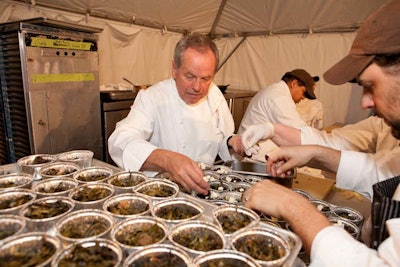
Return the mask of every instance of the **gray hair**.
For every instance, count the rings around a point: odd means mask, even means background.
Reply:
[[[200,52],[204,52],[208,49],[211,49],[214,54],[216,59],[216,63],[215,70],[216,71],[219,64],[219,54],[218,49],[212,39],[205,35],[198,33],[193,33],[183,36],[181,39],[176,45],[173,58],[175,66],[178,68],[182,65],[182,60],[184,52],[189,48],[192,48]]]

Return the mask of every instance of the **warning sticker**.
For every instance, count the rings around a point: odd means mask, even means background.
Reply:
[[[44,38],[38,37],[32,37],[31,40],[31,46],[38,47],[58,48],[63,49],[64,49],[84,50],[89,51],[90,49],[92,44],[89,42],[82,42],[65,40],[51,39]]]
[[[94,81],[95,77],[93,73],[74,73],[72,74],[34,74],[33,77],[33,83],[42,83],[61,82],[69,82],[90,81]]]

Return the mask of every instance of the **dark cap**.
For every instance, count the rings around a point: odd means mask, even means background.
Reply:
[[[286,73],[285,75],[290,75],[300,80],[304,83],[306,88],[305,97],[309,99],[316,99],[316,97],[314,91],[315,81],[316,81],[320,80],[318,76],[312,77],[308,72],[303,69],[296,69]],[[317,79],[318,77],[318,80],[315,79]]]
[[[382,54],[400,54],[400,0],[394,0],[385,4],[375,12],[367,18],[360,28],[355,38],[350,51],[349,54],[324,73],[323,77],[329,84],[338,85],[354,80],[372,61],[375,55]]]

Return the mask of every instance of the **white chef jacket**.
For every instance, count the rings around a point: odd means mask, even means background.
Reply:
[[[336,176],[336,186],[343,189],[352,190],[359,192],[368,198],[372,200],[372,185],[378,182],[400,175],[400,166],[399,162],[400,154],[400,141],[392,136],[390,132],[390,127],[385,124],[383,119],[373,116],[362,121],[352,125],[348,125],[342,128],[336,128],[330,134],[323,131],[319,131],[310,127],[301,127],[301,140],[302,144],[316,144],[330,147],[341,150],[341,157],[338,170]]]
[[[316,99],[312,99],[304,98],[299,102],[295,104],[298,112],[303,121],[305,121],[307,125],[317,129],[322,129],[323,127],[323,107],[322,103],[318,100]]]
[[[144,90],[140,90],[127,117],[117,123],[116,128],[108,140],[109,152],[111,157],[118,166],[126,170],[136,171],[140,169],[147,158],[157,147],[181,153],[189,157],[194,161],[212,164],[218,153],[223,161],[231,158],[226,142],[228,137],[234,133],[234,122],[226,101],[218,87],[213,82],[210,87],[208,96],[195,105],[187,105],[179,96],[174,79],[170,78],[154,85]]]
[[[267,122],[278,123],[298,128],[308,125],[302,119],[296,108],[295,102],[293,100],[289,88],[285,82],[282,80],[280,81],[260,90],[252,99],[249,104],[241,122],[238,132],[239,134],[245,131],[250,125],[263,123]]]
[[[324,131],[320,131],[307,127],[301,128],[301,140],[302,144],[317,144],[330,147],[341,150],[347,150],[364,152],[369,153],[375,153],[381,150],[390,150],[399,147],[400,141],[391,135],[391,127],[386,124],[383,119],[376,116],[370,116],[368,118],[354,124],[350,124],[340,128],[334,128],[330,134]]]
[[[377,267],[388,266],[393,267],[400,266],[400,231],[393,232],[389,238],[382,242],[377,251],[367,247],[366,245],[356,240],[352,237],[342,228],[338,226],[330,226],[325,228],[317,234],[312,244],[311,253],[311,263],[309,266],[323,267],[332,266],[339,266],[344,267],[348,266]],[[391,221],[394,225],[394,228],[400,229],[400,218],[395,218],[387,221],[387,222]]]

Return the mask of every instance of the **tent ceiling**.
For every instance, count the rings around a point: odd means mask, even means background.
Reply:
[[[195,31],[210,34],[216,37],[262,35],[289,33],[309,33],[355,31],[366,17],[388,0],[256,0],[161,0],[59,0],[18,0],[14,2],[21,2],[44,7],[49,7],[95,17],[102,18],[180,33]]]

